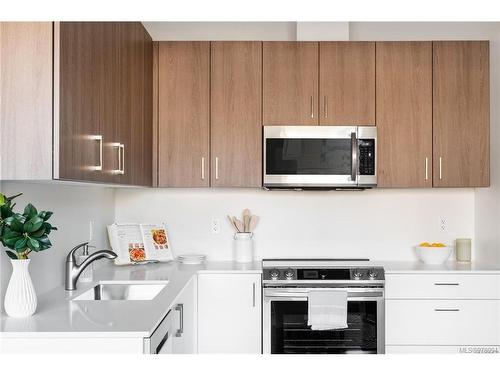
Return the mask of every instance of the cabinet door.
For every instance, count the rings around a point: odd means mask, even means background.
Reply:
[[[263,125],[318,125],[318,42],[263,42]]]
[[[142,159],[142,173],[138,184],[144,186],[152,186],[153,182],[153,159],[152,155],[153,145],[153,43],[151,37],[141,23],[139,23],[141,37],[144,66],[142,83],[143,87],[143,97],[144,99],[142,107],[142,150],[140,154]]]
[[[211,186],[238,187],[262,187],[262,76],[262,42],[212,42],[211,49],[211,176]]]
[[[248,353],[261,354],[261,274],[198,274],[198,353]]]
[[[432,187],[432,49],[431,42],[382,42],[377,44],[376,51],[376,96],[376,120],[378,132],[377,146],[378,156],[378,187]]]
[[[55,50],[59,55],[59,73],[57,77],[59,81],[59,102],[55,109],[59,111],[59,123],[57,137],[59,139],[58,150],[59,175],[55,177],[66,180],[103,181],[104,139],[100,126],[101,86],[103,59],[102,31],[100,25],[90,22],[61,22],[58,29],[59,43],[59,48]]]
[[[320,64],[320,76],[319,80],[320,90],[319,102],[320,112],[319,120],[321,125],[375,125],[375,42],[320,42]]]
[[[171,331],[172,339],[172,354],[193,354],[197,353],[197,322],[196,305],[197,301],[196,294],[196,277],[193,277],[186,286],[176,300],[172,308],[172,327]]]
[[[52,179],[52,64],[53,38],[51,22],[0,22],[0,127],[1,131],[0,144],[0,180],[31,180]]]
[[[489,186],[489,42],[480,41],[454,42],[433,42],[433,115],[434,137],[434,187],[478,187]]]
[[[124,126],[120,102],[123,94],[129,93],[129,89],[122,87],[122,81],[123,77],[120,74],[122,67],[120,60],[121,48],[119,35],[120,27],[119,23],[109,22],[97,22],[92,25],[99,31],[101,42],[96,41],[98,48],[99,74],[97,81],[100,88],[99,118],[100,128],[100,132],[103,136],[103,172],[100,181],[125,183],[122,177],[116,174],[121,166],[121,149],[116,146],[122,142],[120,129]]]
[[[158,173],[160,187],[204,187],[209,185],[209,86],[210,42],[159,42],[159,49],[158,77],[159,85]]]

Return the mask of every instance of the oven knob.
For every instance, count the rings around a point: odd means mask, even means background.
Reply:
[[[328,271],[326,270],[320,270],[319,275],[322,280],[325,280],[326,279],[328,275]]]
[[[371,269],[368,274],[369,278],[373,280],[374,278],[375,280],[378,276],[378,274],[376,270],[375,269]]]
[[[271,279],[276,280],[278,279],[279,275],[279,270],[277,269],[272,269],[269,274],[271,278]]]
[[[361,270],[359,269],[355,269],[353,272],[353,276],[355,280],[360,280],[362,278],[363,274]]]
[[[290,280],[293,279],[294,275],[294,271],[290,268],[286,269],[288,270],[285,270],[284,276],[285,274],[286,279]]]

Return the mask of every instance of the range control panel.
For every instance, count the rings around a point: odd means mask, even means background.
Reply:
[[[383,267],[365,267],[343,268],[302,268],[280,267],[274,268],[263,268],[263,279],[270,281],[290,281],[294,280],[307,281],[326,281],[330,280],[341,281],[374,280],[385,280]]]

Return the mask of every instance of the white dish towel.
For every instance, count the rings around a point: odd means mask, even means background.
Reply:
[[[348,327],[347,322],[347,291],[341,290],[335,291],[313,290],[308,292],[308,326],[311,326],[311,330],[323,330],[344,329]]]

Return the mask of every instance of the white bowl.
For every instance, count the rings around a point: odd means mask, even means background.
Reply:
[[[452,247],[447,246],[445,247],[424,247],[416,246],[416,252],[418,257],[423,263],[428,264],[435,265],[442,264],[446,262],[450,256],[452,252]]]

